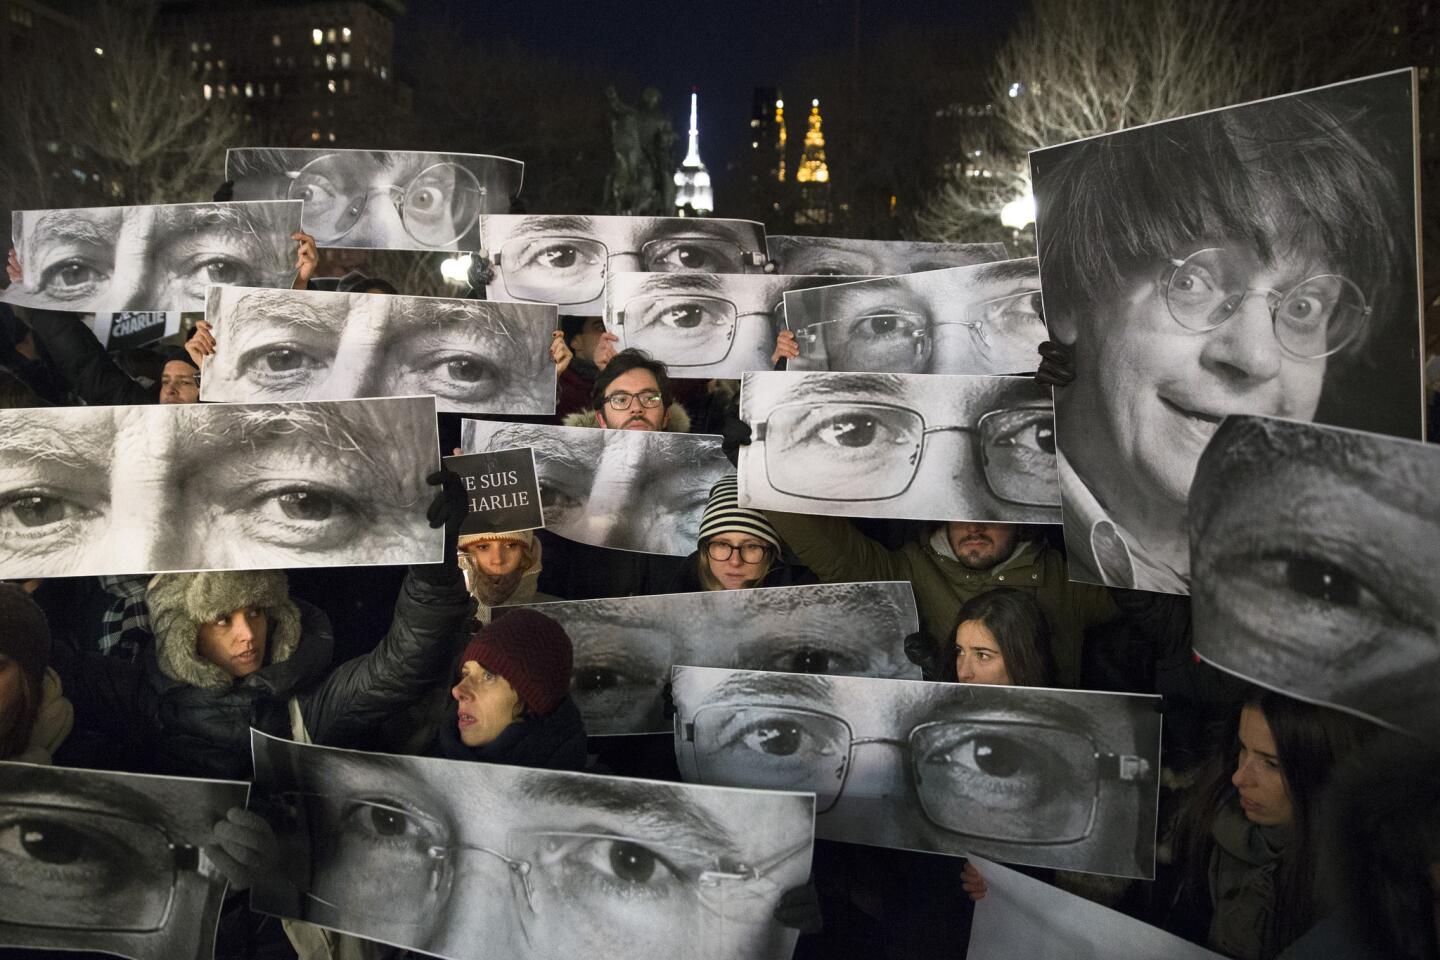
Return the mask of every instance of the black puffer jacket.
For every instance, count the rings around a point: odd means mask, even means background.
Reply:
[[[159,402],[159,390],[145,387],[133,380],[121,370],[82,320],[80,314],[29,308],[26,315],[26,322],[60,374],[79,397],[90,405],[130,405],[151,404]]]
[[[66,680],[67,692],[74,688],[78,724],[93,738],[122,738],[112,764],[146,772],[208,778],[249,779],[251,772],[249,727],[288,739],[292,734],[289,700],[296,700],[307,736],[317,744],[346,747],[365,746],[372,729],[443,680],[456,646],[462,641],[470,604],[461,582],[442,587],[407,576],[401,588],[390,630],[374,650],[329,669],[334,641],[327,615],[302,601],[292,601],[298,614],[298,630],[289,641],[282,636],[283,622],[273,627],[271,662],[251,675],[218,686],[203,663],[192,672],[180,665],[191,652],[168,650],[160,640],[146,648],[139,663],[131,664],[96,655],[72,659]]]

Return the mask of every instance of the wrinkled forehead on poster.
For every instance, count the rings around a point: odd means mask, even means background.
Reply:
[[[752,221],[686,217],[632,217],[565,215],[485,215],[480,218],[481,248],[494,266],[495,277],[486,289],[489,297],[556,303],[562,314],[598,316],[604,313],[603,293],[608,276],[618,272],[764,273],[767,259],[763,224]]]
[[[814,823],[813,797],[799,793],[704,789],[688,785],[480,763],[385,755],[296,744],[251,731],[257,777],[251,807],[268,818],[296,869],[278,871],[255,884],[252,907],[444,957],[471,957],[481,937],[495,956],[604,956],[721,958],[739,956],[788,958],[794,937],[773,920],[780,896],[807,878]]]
[[[295,243],[290,236],[301,227],[301,203],[294,201],[179,204],[19,211],[12,214],[12,240],[24,275],[0,294],[0,300],[27,307],[89,313],[146,310],[202,311],[208,284],[289,288],[295,279]]]
[[[1228,671],[1303,700],[1331,705],[1421,735],[1431,735],[1440,719],[1440,603],[1432,580],[1440,562],[1440,447],[1345,429],[1268,418],[1231,416],[1222,423],[1200,459],[1190,496],[1189,523],[1195,650],[1201,657]]]
[[[1002,260],[1007,256],[1003,243],[962,243],[871,240],[825,237],[780,235],[766,238],[769,257],[779,274],[869,275],[890,276]]]
[[[236,570],[410,562],[431,563],[441,560],[441,534],[427,525],[424,511],[433,491],[424,480],[439,462],[433,396],[266,404],[175,404],[0,410],[0,578]]]
[[[215,824],[226,819],[227,810],[245,805],[248,784],[73,769],[0,762],[0,837],[10,837],[0,844],[0,946],[104,951],[143,960],[210,957],[226,881],[206,853]]]
[[[288,199],[305,201],[304,227],[321,247],[427,250],[475,250],[478,245],[478,215],[507,211],[520,189],[524,164],[513,159],[484,155],[401,151],[247,148],[228,150],[226,169],[237,199]]]

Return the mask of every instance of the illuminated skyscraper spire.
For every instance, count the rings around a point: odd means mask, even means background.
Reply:
[[[713,211],[713,195],[709,173],[701,159],[698,145],[697,94],[692,87],[690,121],[687,154],[673,177],[677,189],[675,199],[676,207],[682,210],[687,206],[697,214],[704,215]]]
[[[825,157],[825,139],[821,128],[822,122],[817,99],[814,99],[808,121],[809,127],[805,136],[802,157],[796,176],[797,182],[829,183],[828,168]]]

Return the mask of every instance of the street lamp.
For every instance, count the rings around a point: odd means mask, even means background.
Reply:
[[[999,216],[1001,224],[1016,231],[1021,231],[1034,222],[1035,218],[1035,202],[1032,194],[1027,186],[1024,194],[1008,202],[1001,208]]]

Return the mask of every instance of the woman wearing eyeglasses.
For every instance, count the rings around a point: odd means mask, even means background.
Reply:
[[[806,567],[783,559],[783,541],[762,512],[738,506],[738,483],[736,475],[726,475],[712,487],[699,530],[698,549],[685,559],[669,592],[690,592],[743,589],[761,586],[789,586],[819,583],[818,577]]]

